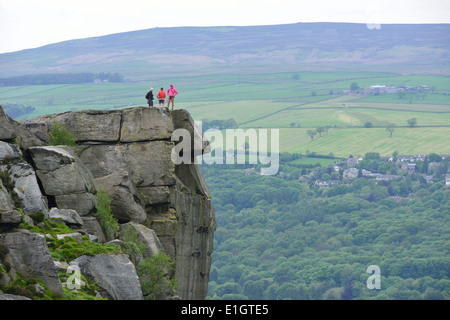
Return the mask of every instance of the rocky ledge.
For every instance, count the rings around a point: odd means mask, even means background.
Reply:
[[[44,235],[20,229],[20,224],[25,220],[32,224],[30,217],[40,211],[47,218],[58,218],[77,232],[93,241],[106,242],[106,238],[99,223],[96,210],[97,199],[95,194],[102,189],[109,194],[112,212],[122,226],[129,224],[133,225],[141,241],[147,245],[148,256],[160,249],[176,260],[175,277],[178,283],[177,292],[181,299],[205,299],[207,291],[215,226],[214,210],[210,200],[210,194],[197,164],[175,165],[171,159],[174,143],[171,139],[172,132],[178,128],[187,129],[193,139],[201,139],[201,145],[192,143],[194,155],[207,151],[208,144],[186,110],[163,111],[156,108],[140,107],[107,111],[89,110],[48,115],[18,123],[9,118],[0,107],[0,169],[3,174],[0,181],[0,243],[4,248],[3,261],[0,260],[1,287],[14,278],[17,271],[22,277],[37,278],[53,291],[62,295],[61,283],[57,275],[58,263],[49,254]],[[101,296],[110,299],[141,299],[142,295],[134,266],[125,254],[79,257],[69,265],[76,264],[88,275],[96,280],[103,292]],[[50,146],[50,131],[54,122],[65,124],[68,130],[74,134],[76,147]],[[12,299],[12,295],[0,293],[0,299]],[[9,192],[6,184],[14,184],[14,192]],[[117,274],[127,274],[123,278]]]

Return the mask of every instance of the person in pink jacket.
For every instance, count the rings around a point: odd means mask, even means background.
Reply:
[[[172,111],[174,107],[174,99],[175,97],[178,93],[176,89],[174,88],[173,84],[171,84],[169,90],[168,88],[167,94],[169,98],[168,101],[168,105],[167,107],[169,110],[170,106],[171,101],[172,103]]]

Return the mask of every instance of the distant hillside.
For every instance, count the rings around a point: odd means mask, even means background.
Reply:
[[[289,71],[292,67],[315,68],[334,68],[373,69],[388,65],[396,71],[405,72],[434,72],[447,73],[450,69],[449,58],[450,24],[402,25],[382,25],[380,29],[370,29],[364,24],[342,23],[299,23],[285,25],[238,27],[193,27],[157,28],[62,42],[37,48],[0,55],[0,72],[4,77],[25,74],[53,72],[118,72],[132,78],[144,78],[176,71],[197,73],[207,69],[255,67],[268,69],[276,67]]]

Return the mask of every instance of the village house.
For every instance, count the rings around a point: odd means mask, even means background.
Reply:
[[[403,163],[398,166],[400,170],[405,171],[409,173],[414,173],[416,170],[416,164],[414,163]]]
[[[414,162],[416,158],[414,157],[416,156],[410,155],[399,155],[397,159],[399,160],[397,161],[406,162]]]
[[[355,158],[351,157],[346,160],[346,165],[349,167],[353,166],[357,164],[364,159],[360,158]]]
[[[415,86],[416,87],[410,86],[392,86],[380,85],[376,85],[368,86],[359,91],[366,95],[381,94],[389,93],[406,92],[422,92],[427,91],[429,90],[429,86],[425,85]]]
[[[400,176],[396,175],[379,174],[376,174],[375,179],[375,180],[382,181],[394,180],[395,179],[400,178]]]
[[[408,163],[407,165],[407,169],[406,171],[410,174],[415,172],[416,170],[416,164],[414,163]]]
[[[325,181],[323,181],[320,180],[315,182],[315,186],[319,187],[320,188],[327,188],[335,186],[341,184],[341,181],[337,180]]]
[[[429,163],[428,164],[428,169],[433,170],[439,167],[440,166],[440,162],[431,162]]]
[[[350,168],[345,170],[344,170],[343,174],[343,178],[350,178],[352,179],[357,178],[359,170],[356,168]]]
[[[425,161],[425,160],[427,157],[427,155],[417,155],[416,157],[416,161]]]
[[[398,202],[402,200],[411,200],[411,198],[410,197],[394,196],[389,196],[389,199],[391,199]]]
[[[445,184],[446,186],[450,186],[450,174],[446,174],[445,177]]]

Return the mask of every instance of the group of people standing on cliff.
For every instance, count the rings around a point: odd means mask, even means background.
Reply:
[[[175,97],[178,93],[178,92],[174,87],[172,83],[167,91],[167,95],[168,99],[167,109],[171,108],[170,107],[170,103],[172,103],[172,111],[174,107],[174,101]],[[159,102],[159,108],[164,108],[165,104],[166,94],[163,89],[161,86],[161,88],[157,95],[157,98]],[[153,107],[153,103],[154,97],[153,92],[153,88],[151,88],[149,92],[145,96],[148,102],[149,107]]]

